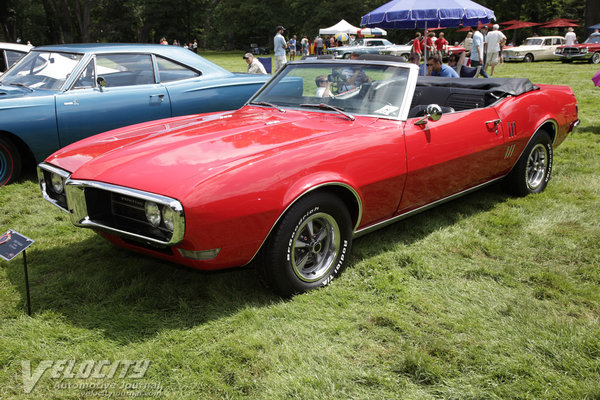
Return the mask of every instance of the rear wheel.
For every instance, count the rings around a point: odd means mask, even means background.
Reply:
[[[352,231],[350,215],[344,203],[334,195],[326,193],[315,193],[302,198],[288,210],[271,234],[267,242],[262,261],[257,268],[260,277],[265,284],[283,296],[288,296],[328,284],[344,270],[351,247]]]
[[[20,175],[22,163],[20,154],[14,144],[7,138],[0,137],[0,186],[11,183]]]
[[[553,152],[551,139],[548,133],[544,131],[539,131],[529,143],[514,168],[505,179],[504,184],[507,191],[518,196],[540,193],[544,190],[551,176],[553,157]]]
[[[534,61],[534,57],[531,53],[527,53],[529,54],[526,54],[523,60],[525,62],[532,62]]]

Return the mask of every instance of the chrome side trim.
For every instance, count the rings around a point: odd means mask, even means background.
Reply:
[[[339,186],[349,190],[355,197],[357,202],[358,208],[357,220],[353,230],[356,230],[362,218],[363,210],[362,201],[358,193],[355,189],[348,185],[344,183],[338,182],[328,182],[310,188],[299,195],[287,206],[279,216],[272,226],[259,247],[255,253],[249,261],[243,265],[247,265],[254,260],[256,256],[260,251],[266,242],[271,233],[275,227],[288,210],[291,207],[301,198],[307,194],[315,190],[328,186]]]
[[[67,196],[67,201],[71,215],[71,222],[76,226],[95,229],[100,229],[121,236],[143,241],[162,246],[172,246],[180,243],[183,239],[185,232],[185,220],[183,206],[178,200],[165,196],[101,182],[67,179],[65,185],[65,189]],[[85,188],[93,188],[133,197],[147,201],[151,201],[170,208],[175,212],[176,217],[174,223],[174,228],[170,240],[165,241],[125,231],[101,224],[90,219],[87,209],[85,198]]]
[[[398,215],[389,219],[361,229],[354,232],[353,238],[357,238],[376,230],[383,228],[389,225],[434,207],[462,196],[478,190],[486,186],[488,186],[502,179],[503,177],[496,178],[484,183],[441,199],[420,207],[411,211]]]

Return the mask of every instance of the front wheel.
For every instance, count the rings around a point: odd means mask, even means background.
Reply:
[[[528,53],[529,54],[526,54],[523,60],[525,62],[533,62],[534,60],[534,56],[532,54]]]
[[[8,184],[12,182],[20,175],[21,167],[21,158],[17,148],[10,140],[0,137],[0,186]]]
[[[267,242],[262,261],[257,269],[260,277],[265,284],[283,296],[289,296],[328,284],[344,270],[351,247],[352,231],[350,215],[344,203],[334,195],[326,193],[315,193],[302,198],[288,210],[271,234]]]
[[[594,64],[599,64],[600,62],[600,52],[596,52],[592,55],[591,60],[591,62]]]
[[[344,54],[343,55],[343,59],[350,59],[351,53],[346,53]]]
[[[546,187],[551,175],[553,160],[553,152],[551,139],[548,133],[544,131],[539,131],[530,142],[516,164],[513,169],[505,179],[504,184],[507,191],[518,196],[541,193]]]

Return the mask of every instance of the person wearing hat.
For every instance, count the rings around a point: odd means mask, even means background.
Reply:
[[[276,26],[276,34],[274,37],[274,46],[275,66],[274,71],[277,71],[287,62],[286,55],[287,42],[286,41],[282,34],[285,29],[283,26]]]
[[[266,70],[263,65],[258,59],[254,58],[253,54],[251,53],[246,53],[243,57],[248,65],[247,69],[247,73],[258,74],[267,74]]]
[[[565,35],[565,42],[564,44],[568,46],[570,45],[574,45],[576,42],[576,33],[575,35],[574,30],[571,26],[570,28],[569,26],[568,31]]]

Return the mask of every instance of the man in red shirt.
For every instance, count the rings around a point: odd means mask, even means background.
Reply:
[[[420,55],[421,55],[422,51],[421,44],[421,36],[420,32],[417,32],[414,39],[413,38],[412,47],[412,52],[416,53]]]
[[[444,36],[444,32],[440,33],[438,38],[435,42],[435,46],[437,51],[437,53],[440,57],[444,57],[446,55],[448,43]]]

